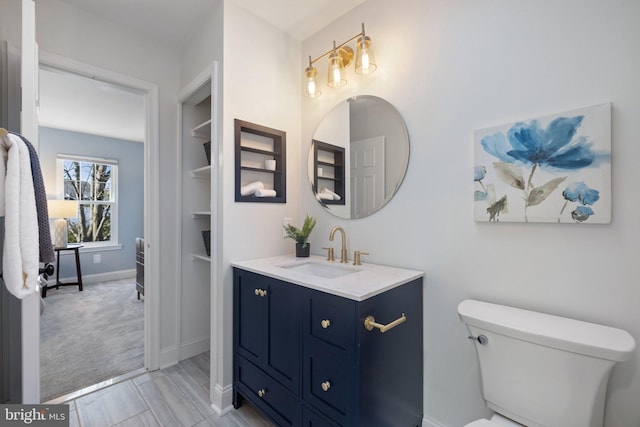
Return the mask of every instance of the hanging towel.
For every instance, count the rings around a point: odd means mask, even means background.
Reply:
[[[5,216],[5,237],[3,249],[3,276],[6,287],[15,296],[21,299],[36,291],[39,264],[38,231],[38,223],[29,151],[23,140],[13,134],[9,134],[0,138],[0,153],[2,157],[0,164],[0,216]]]
[[[29,151],[31,169],[32,173],[32,179],[34,188],[39,232],[39,261],[42,263],[51,263],[55,261],[55,255],[50,233],[48,212],[46,192],[39,160],[36,150],[28,140],[20,135],[14,134],[20,137],[27,147]]]

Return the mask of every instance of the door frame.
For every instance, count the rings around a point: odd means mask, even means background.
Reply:
[[[160,317],[159,285],[160,281],[159,264],[159,252],[160,248],[159,239],[159,194],[159,89],[157,84],[131,77],[55,54],[47,52],[40,52],[39,64],[82,76],[90,76],[95,79],[132,89],[141,92],[145,98],[145,130],[144,153],[144,225],[145,247],[145,293],[144,316],[144,367],[148,370],[155,370],[160,368],[160,333],[159,329]]]

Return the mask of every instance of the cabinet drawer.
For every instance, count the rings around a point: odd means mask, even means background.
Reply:
[[[320,292],[310,291],[306,300],[306,313],[309,324],[306,330],[310,335],[344,351],[353,351],[355,344],[355,303],[345,298],[338,297]]]
[[[252,402],[261,409],[280,426],[299,426],[301,418],[301,407],[297,397],[291,393],[284,387],[257,367],[243,358],[236,355],[236,383],[235,385],[244,397]]]
[[[356,374],[357,368],[352,364],[344,360],[343,354],[338,350],[322,343],[315,343],[305,353],[303,385],[303,400],[310,403],[321,412],[344,425],[350,425],[357,409],[356,401],[357,391]]]

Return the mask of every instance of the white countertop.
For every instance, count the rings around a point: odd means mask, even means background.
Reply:
[[[274,257],[232,262],[232,266],[306,287],[357,301],[362,301],[425,275],[422,271],[365,263],[360,266],[353,266],[351,262],[347,264],[342,264],[338,261],[328,262],[325,257],[317,256],[298,258],[292,255]],[[315,264],[321,268],[326,268],[336,272],[340,269],[348,270],[352,273],[333,278],[320,277],[300,271],[294,268],[306,263]]]

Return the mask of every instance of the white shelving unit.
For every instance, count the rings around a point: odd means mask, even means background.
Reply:
[[[211,287],[214,264],[211,250],[207,255],[202,232],[213,230],[215,207],[212,202],[212,184],[216,172],[208,161],[204,144],[212,140],[213,133],[212,94],[211,80],[201,85],[194,84],[189,87],[198,87],[190,92],[185,90],[181,99],[181,154],[180,216],[181,252],[179,294],[180,315],[179,324],[179,342],[178,359],[183,360],[206,351],[210,350],[210,333]],[[211,158],[212,146],[208,157]]]

